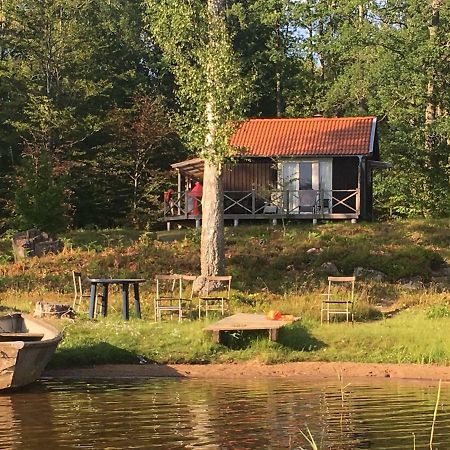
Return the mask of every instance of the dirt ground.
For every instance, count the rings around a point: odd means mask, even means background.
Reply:
[[[131,365],[104,365],[86,368],[47,370],[44,375],[46,378],[71,379],[117,379],[166,377],[222,379],[249,378],[278,377],[284,378],[291,377],[317,379],[335,378],[339,376],[346,378],[381,378],[450,381],[450,367],[430,365],[400,364],[381,364],[338,362],[304,362],[269,365],[256,362],[247,362],[249,363],[193,365],[163,365],[153,364]]]

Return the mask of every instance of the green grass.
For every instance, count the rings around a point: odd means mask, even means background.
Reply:
[[[142,361],[165,363],[200,363],[236,361],[257,359],[267,363],[302,360],[431,363],[448,364],[450,357],[450,317],[448,289],[429,284],[433,271],[450,259],[450,225],[448,220],[418,221],[370,224],[327,223],[314,227],[308,224],[274,228],[270,226],[246,226],[226,229],[226,271],[234,276],[230,312],[267,312],[274,309],[301,317],[300,321],[280,331],[278,343],[269,342],[265,333],[234,333],[227,336],[226,345],[215,345],[204,331],[205,321],[192,320],[179,324],[175,321],[153,324],[152,302],[154,283],[148,282],[142,286],[143,320],[121,321],[120,293],[113,291],[110,300],[111,309],[108,318],[90,322],[82,313],[73,323],[59,321],[56,326],[65,327],[65,338],[52,362],[57,367],[87,365],[103,363],[135,363]],[[75,268],[93,276],[104,275],[114,277],[138,276],[151,280],[156,273],[199,273],[199,230],[175,232],[178,240],[172,241],[170,233],[164,233],[164,242],[156,239],[156,234],[130,230],[77,230],[62,236],[67,246],[61,254],[12,263],[9,236],[0,241],[0,307],[31,311],[38,300],[72,304],[72,290],[71,272]],[[352,327],[342,323],[320,326],[320,294],[324,289],[326,277],[320,267],[326,261],[333,261],[344,274],[349,274],[358,266],[382,271],[388,276],[385,282],[358,281],[356,310],[357,324]],[[416,290],[407,289],[397,282],[400,278],[418,276],[425,282],[425,288]],[[391,318],[384,319],[377,305],[388,305],[403,311]],[[317,254],[306,253],[312,247],[322,249]]]
[[[124,323],[118,315],[95,321],[80,319],[73,323],[58,322],[59,326],[63,326],[65,337],[52,362],[53,367],[81,366],[105,363],[137,363],[141,361],[160,363],[191,363],[198,364],[258,360],[267,364],[292,361],[344,361],[382,363],[407,363],[448,365],[450,361],[450,318],[431,319],[427,317],[427,311],[416,307],[405,311],[390,319],[349,325],[342,323],[322,326],[315,320],[301,320],[281,330],[278,342],[268,341],[266,332],[242,333],[232,333],[225,337],[225,344],[215,344],[203,329],[209,322],[203,321],[186,321],[180,324],[176,321],[157,323],[146,320],[133,319]]]

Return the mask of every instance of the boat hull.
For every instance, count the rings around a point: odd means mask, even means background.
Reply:
[[[12,341],[5,340],[0,342],[0,389],[16,388],[24,386],[33,382],[40,377],[46,366],[55,352],[57,346],[62,338],[62,333],[52,326],[42,321],[26,315],[15,314],[0,318],[0,329],[7,332],[2,334],[2,338],[7,339],[8,332],[14,334],[23,334],[23,340],[19,337]],[[41,340],[26,340],[33,335],[42,335]]]

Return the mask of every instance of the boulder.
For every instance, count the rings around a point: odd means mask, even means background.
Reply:
[[[48,302],[38,301],[35,306],[35,309],[33,315],[40,318],[44,317],[59,318],[69,318],[71,319],[75,317],[75,313],[71,306],[64,304],[46,303]]]
[[[54,237],[48,235],[48,234],[37,229],[33,229],[15,234],[12,238],[12,244],[15,262],[28,257],[40,257],[50,253],[58,253],[62,251],[64,247],[64,245],[62,241]]]
[[[320,267],[320,271],[328,275],[339,275],[339,270],[335,263],[331,262],[324,262]]]
[[[201,294],[205,291],[206,287],[207,278],[204,276],[198,276],[193,283],[193,288],[192,286],[193,292],[193,294]]]
[[[437,278],[446,277],[450,278],[450,267],[448,266],[443,266],[435,270],[432,271],[432,276]]]
[[[424,288],[424,284],[422,279],[419,275],[415,277],[407,278],[403,278],[398,280],[398,283],[402,285],[402,287],[411,290],[417,290],[422,289]]]
[[[383,272],[372,269],[369,269],[361,267],[356,267],[354,270],[353,275],[357,278],[367,280],[380,281],[384,281],[387,279],[387,275]]]

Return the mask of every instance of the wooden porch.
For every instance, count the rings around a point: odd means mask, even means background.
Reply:
[[[224,191],[224,220],[233,220],[236,226],[240,220],[270,220],[275,223],[278,219],[283,220],[357,220],[360,216],[360,189],[334,190],[327,191],[319,190],[304,190],[300,191],[284,190],[268,190],[262,191],[253,189],[249,191]],[[173,192],[170,199],[164,201],[164,219],[169,230],[171,222],[195,221],[196,226],[200,226],[202,201],[201,197],[195,197],[189,191]]]

